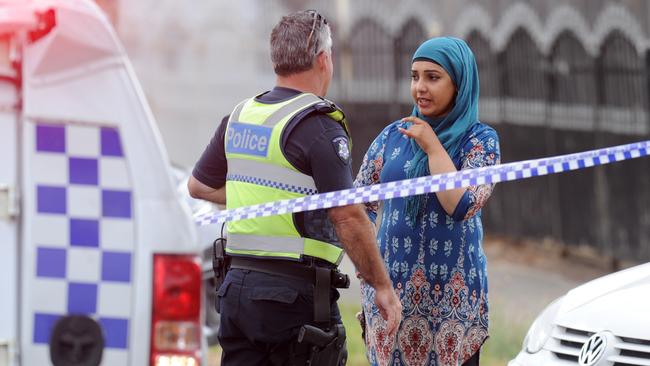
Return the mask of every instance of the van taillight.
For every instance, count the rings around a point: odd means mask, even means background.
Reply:
[[[201,306],[201,269],[199,256],[191,255],[168,255],[154,255],[153,284],[153,306],[151,340],[151,366],[197,366],[201,357],[201,326],[200,322]]]
[[[38,21],[37,25],[35,29],[29,32],[29,38],[31,42],[36,42],[41,38],[47,35],[56,25],[56,14],[54,9],[49,9],[43,12],[38,12],[35,14]]]

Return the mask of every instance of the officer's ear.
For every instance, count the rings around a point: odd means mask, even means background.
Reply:
[[[324,50],[322,50],[316,57],[316,62],[319,69],[320,70],[327,68],[328,62],[328,58],[330,57],[329,53]]]

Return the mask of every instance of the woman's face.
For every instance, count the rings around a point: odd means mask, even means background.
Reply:
[[[451,78],[444,68],[434,62],[424,61],[417,61],[412,63],[411,78],[411,94],[415,103],[423,115],[429,117],[442,117],[449,113],[454,105],[456,92],[456,88]]]

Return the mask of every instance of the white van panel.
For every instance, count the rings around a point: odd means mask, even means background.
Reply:
[[[85,124],[69,124],[52,121],[24,120],[23,154],[25,158],[23,177],[24,199],[22,264],[23,282],[22,306],[23,312],[22,365],[49,365],[49,338],[53,325],[61,316],[69,314],[89,315],[101,325],[106,340],[102,365],[128,365],[133,314],[135,230],[131,181],[122,147],[119,130],[114,127]]]
[[[67,1],[56,1],[59,5],[59,13],[71,19],[65,23],[58,23],[57,27],[41,41],[29,45],[25,50],[24,114],[35,121],[43,117],[60,121],[98,121],[119,127],[126,155],[129,159],[130,174],[134,177],[133,188],[137,196],[136,205],[144,205],[152,210],[136,211],[143,214],[143,218],[150,221],[163,220],[149,233],[142,233],[152,240],[146,240],[147,247],[174,252],[197,252],[200,248],[196,241],[196,235],[189,208],[178,203],[168,158],[162,139],[136,77],[122,47],[104,16],[98,10],[96,15],[87,9],[83,11],[71,10]],[[88,30],[98,34],[102,52],[87,42],[89,35],[73,38],[78,32],[78,24],[93,24]],[[68,66],[48,69],[38,66],[55,56],[61,59],[77,60],[77,56],[82,57],[80,62],[71,62]],[[85,6],[94,10],[97,5],[88,2]],[[172,227],[161,224],[173,221]],[[159,211],[161,205],[165,206],[163,211]]]
[[[145,365],[149,363],[152,301],[152,266],[154,253],[200,253],[202,248],[198,241],[189,208],[177,198],[166,152],[152,115],[128,60],[109,23],[94,2],[82,0],[32,0],[33,4],[55,9],[58,21],[55,28],[41,39],[25,45],[23,59],[23,114],[24,130],[22,151],[24,158],[23,244],[21,314],[20,318],[22,366],[49,365],[47,339],[53,322],[62,314],[87,313],[103,325],[107,343],[102,365]],[[103,143],[118,140],[122,154],[106,153]],[[105,267],[113,268],[112,263],[117,263],[113,272],[105,274]],[[117,211],[105,212],[105,203]]]
[[[18,187],[17,180],[17,113],[15,109],[17,101],[17,93],[14,85],[6,81],[0,81],[0,152],[0,213],[0,279],[0,294],[3,294],[0,298],[0,365],[8,364],[13,365],[12,349],[17,345],[18,327],[17,299],[18,295],[18,253],[17,224],[15,195]]]

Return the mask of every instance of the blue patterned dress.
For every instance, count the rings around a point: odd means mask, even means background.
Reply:
[[[395,338],[388,339],[385,329],[386,325],[374,302],[374,290],[362,282],[362,304],[367,323],[366,340],[368,360],[374,365],[460,365],[481,348],[488,335],[488,291],[486,261],[482,246],[483,234],[481,219],[481,209],[492,192],[492,184],[468,188],[452,216],[447,215],[434,194],[426,195],[424,209],[415,222],[403,217],[404,199],[398,198],[384,201],[377,237],[380,250],[394,287],[403,305],[403,320]],[[354,186],[365,186],[379,183],[406,179],[406,169],[414,153],[409,140],[398,131],[397,127],[406,127],[400,120],[385,128],[372,144],[366,154]],[[461,140],[459,156],[451,157],[457,169],[467,169],[498,164],[500,158],[498,136],[493,128],[476,122]],[[379,203],[367,204],[369,217],[375,222]]]

